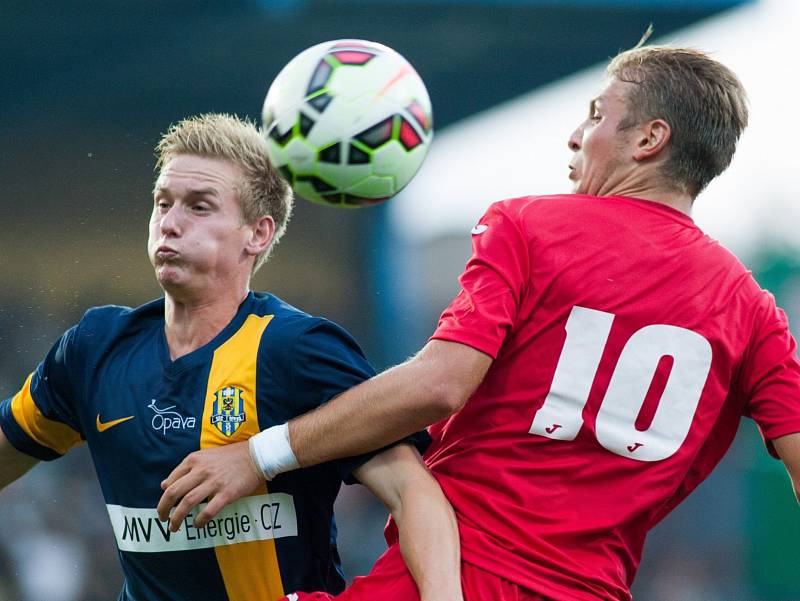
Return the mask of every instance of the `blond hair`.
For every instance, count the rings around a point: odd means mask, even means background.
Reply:
[[[668,123],[671,131],[667,158],[662,174],[668,184],[696,198],[712,179],[724,171],[731,162],[738,141],[748,122],[747,96],[741,82],[730,69],[698,50],[663,46],[638,46],[616,56],[607,67],[607,75],[633,85],[626,99],[627,114],[618,127],[621,131],[654,119],[662,119]]]
[[[253,273],[266,261],[271,251],[283,235],[292,212],[293,195],[289,186],[273,166],[268,158],[265,141],[254,125],[233,115],[208,113],[185,119],[171,126],[156,147],[156,170],[160,172],[171,159],[178,155],[193,155],[230,161],[242,170],[243,178],[238,188],[243,223],[254,224],[262,217],[271,215],[277,225],[271,246],[257,256],[253,269]]]

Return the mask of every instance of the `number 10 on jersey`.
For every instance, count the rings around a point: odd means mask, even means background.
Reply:
[[[658,461],[673,455],[686,439],[710,370],[712,355],[711,345],[702,335],[685,328],[659,324],[642,327],[632,335],[621,351],[597,415],[596,434],[598,442],[611,452],[640,461]],[[566,323],[566,338],[549,391],[541,408],[536,412],[529,433],[568,442],[576,437],[583,423],[582,415],[606,345],[615,316],[611,313],[574,306]],[[650,426],[644,431],[637,430],[635,423],[656,372],[660,359],[665,356],[672,356],[673,364]]]

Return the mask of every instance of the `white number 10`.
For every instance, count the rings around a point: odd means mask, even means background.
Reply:
[[[597,415],[596,434],[599,443],[613,453],[641,461],[658,461],[673,455],[686,439],[710,369],[712,353],[710,344],[702,335],[687,329],[668,325],[649,325],[635,332],[627,342],[622,350]],[[588,398],[615,316],[611,313],[574,306],[566,323],[567,337],[548,393],[528,432],[557,440],[574,440],[583,424],[582,412]],[[643,432],[634,426],[660,361],[663,356],[671,356],[674,362],[650,426]]]

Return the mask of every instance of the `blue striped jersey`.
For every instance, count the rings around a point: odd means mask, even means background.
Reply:
[[[194,524],[195,508],[175,534],[156,518],[155,507],[161,495],[160,482],[192,451],[243,441],[259,431],[313,409],[374,373],[352,336],[331,321],[309,316],[269,294],[249,293],[231,323],[206,345],[172,362],[166,341],[163,298],[134,309],[112,306],[90,309],[78,324],[61,337],[18,394],[0,404],[0,427],[16,449],[43,460],[55,459],[82,442],[88,442],[114,531],[125,578],[121,601],[188,600],[270,601],[296,589],[339,591],[345,586],[337,550],[333,503],[341,484],[368,456],[329,463],[280,475],[252,495],[226,507],[212,522],[200,529]]]

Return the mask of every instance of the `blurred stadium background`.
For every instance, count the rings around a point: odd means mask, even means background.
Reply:
[[[58,3],[6,0],[0,5],[0,108],[0,220],[0,399],[14,393],[60,333],[78,320],[88,306],[107,303],[137,305],[160,294],[144,254],[155,143],[171,122],[199,112],[222,111],[257,118],[269,82],[292,56],[316,42],[345,37],[372,39],[396,48],[416,66],[431,91],[437,135],[429,159],[414,184],[384,207],[342,212],[299,201],[287,236],[254,283],[304,309],[337,320],[355,334],[378,369],[401,361],[423,343],[457,286],[456,277],[469,255],[468,229],[490,202],[510,195],[568,192],[566,138],[585,113],[589,96],[599,87],[603,61],[635,43],[650,22],[657,40],[687,44],[714,52],[740,74],[751,96],[751,125],[730,170],[699,199],[696,221],[735,251],[786,309],[797,334],[800,321],[800,213],[789,178],[796,177],[800,162],[794,150],[797,94],[795,37],[800,15],[796,0],[568,0],[385,0],[231,0],[227,2],[67,0]],[[752,424],[744,423],[732,450],[713,476],[651,535],[634,591],[636,598],[651,601],[787,601],[800,599],[800,517],[780,462],[769,459]],[[85,448],[52,464],[42,465],[0,494],[0,601],[90,601],[116,599],[121,580],[111,528]],[[348,577],[365,573],[382,549],[383,509],[358,487],[347,487],[338,504],[341,549]]]

